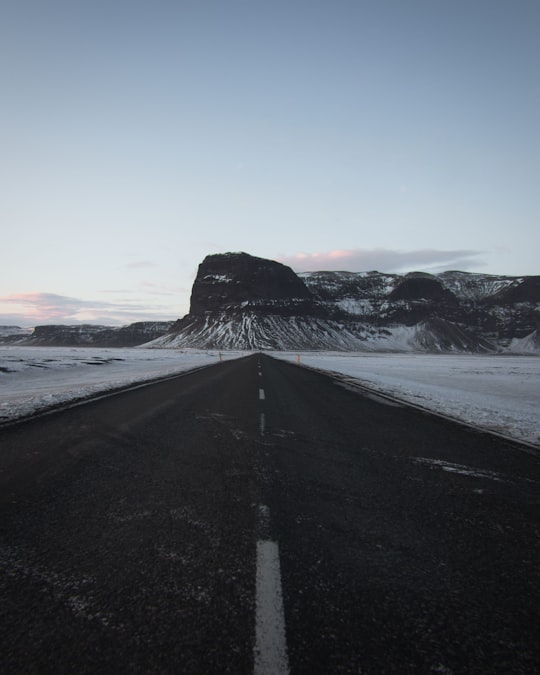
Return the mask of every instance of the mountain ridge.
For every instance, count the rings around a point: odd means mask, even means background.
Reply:
[[[75,325],[53,324],[36,326],[30,334],[28,329],[23,329],[5,326],[3,332],[0,336],[0,344],[9,345],[33,346],[116,347],[127,347],[138,346],[146,342],[151,341],[167,333],[175,322],[161,322],[149,321],[147,322],[138,322],[120,327],[90,324],[79,324]]]
[[[526,337],[534,334],[540,321],[540,277],[517,277],[450,271],[435,275],[421,272],[397,273],[330,271],[296,273],[280,263],[242,253],[211,254],[201,262],[192,290],[190,312],[174,324],[171,331],[148,345],[152,347],[179,347],[241,349],[314,349],[382,351],[495,352],[507,349],[512,345],[536,345],[534,339],[523,342]]]

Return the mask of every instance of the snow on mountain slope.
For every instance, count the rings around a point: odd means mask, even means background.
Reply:
[[[176,332],[157,339],[145,346],[155,348],[184,347],[255,350],[280,349],[325,349],[330,344],[336,349],[350,350],[363,348],[362,340],[341,324],[337,322],[309,317],[295,316],[262,315],[247,311],[238,316],[229,313],[209,314],[203,317],[190,316],[183,320],[181,328]]]
[[[351,297],[344,297],[335,301],[334,305],[345,313],[355,316],[362,317],[367,317],[372,316],[376,309],[374,302],[370,299],[366,299]]]
[[[486,342],[479,342],[466,334],[459,327],[441,320],[433,320],[410,326],[397,326],[377,327],[359,321],[343,323],[338,321],[308,317],[287,317],[246,313],[236,316],[225,313],[218,315],[213,313],[203,317],[191,317],[183,322],[180,330],[152,341],[145,346],[151,348],[169,348],[188,347],[204,349],[285,350],[295,350],[389,351],[472,352],[493,351],[493,346]]]
[[[359,299],[374,299],[387,297],[403,278],[396,274],[386,274],[375,271],[358,273],[339,271],[334,272],[305,272],[298,275],[304,282],[309,290],[322,300],[337,300],[348,297]]]
[[[440,319],[432,319],[410,326],[399,325],[387,328],[372,345],[371,351],[377,351],[449,353],[486,353],[494,351],[493,345],[487,341],[480,341],[471,337],[456,325]]]
[[[530,334],[523,338],[514,338],[511,342],[507,350],[512,353],[521,354],[535,354],[540,355],[540,334],[539,330],[535,330]]]
[[[495,295],[505,289],[522,281],[522,278],[453,271],[448,271],[436,275],[444,284],[451,291],[460,299],[477,302]]]

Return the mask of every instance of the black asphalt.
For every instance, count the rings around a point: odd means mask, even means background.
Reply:
[[[521,446],[354,390],[330,377],[262,355],[253,355],[53,414],[0,430],[1,581],[0,586],[0,673],[252,673],[254,668],[256,540],[261,536],[260,505],[268,506],[271,520],[264,533],[279,544],[289,666],[292,673],[540,673],[539,458]]]

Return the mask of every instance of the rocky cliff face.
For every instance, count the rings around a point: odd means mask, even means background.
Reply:
[[[199,267],[197,276],[192,289],[190,315],[200,315],[217,311],[234,311],[240,309],[265,314],[278,309],[286,314],[302,312],[313,313],[313,296],[299,277],[288,267],[277,262],[251,256],[245,253],[230,253],[219,255],[211,255],[206,257]]]
[[[235,349],[274,349],[399,350],[441,352],[486,352],[521,346],[523,351],[534,351],[537,342],[533,335],[539,322],[540,294],[538,277],[521,278],[451,272],[435,275],[412,273],[405,275],[379,273],[317,272],[297,275],[289,268],[275,262],[239,253],[208,256],[200,265],[193,287],[189,314],[174,324],[171,332],[153,342],[151,346]]]
[[[180,346],[197,348],[250,349],[295,349],[300,345],[306,349],[313,348],[324,349],[327,343],[323,333],[328,327],[325,320],[329,319],[328,309],[314,297],[303,281],[288,267],[277,262],[251,256],[245,253],[227,253],[207,256],[199,266],[197,275],[193,286],[189,314],[174,324],[170,334],[154,342],[152,346]]]

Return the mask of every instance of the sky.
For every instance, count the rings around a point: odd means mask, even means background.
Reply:
[[[296,271],[329,270],[400,272],[454,269],[491,274],[539,275],[540,227],[540,2],[534,0],[91,0],[8,0],[2,4],[0,26],[0,221],[1,227],[0,324],[93,323],[120,325],[140,320],[173,320],[186,314],[198,265],[207,254],[239,250],[286,263]]]

